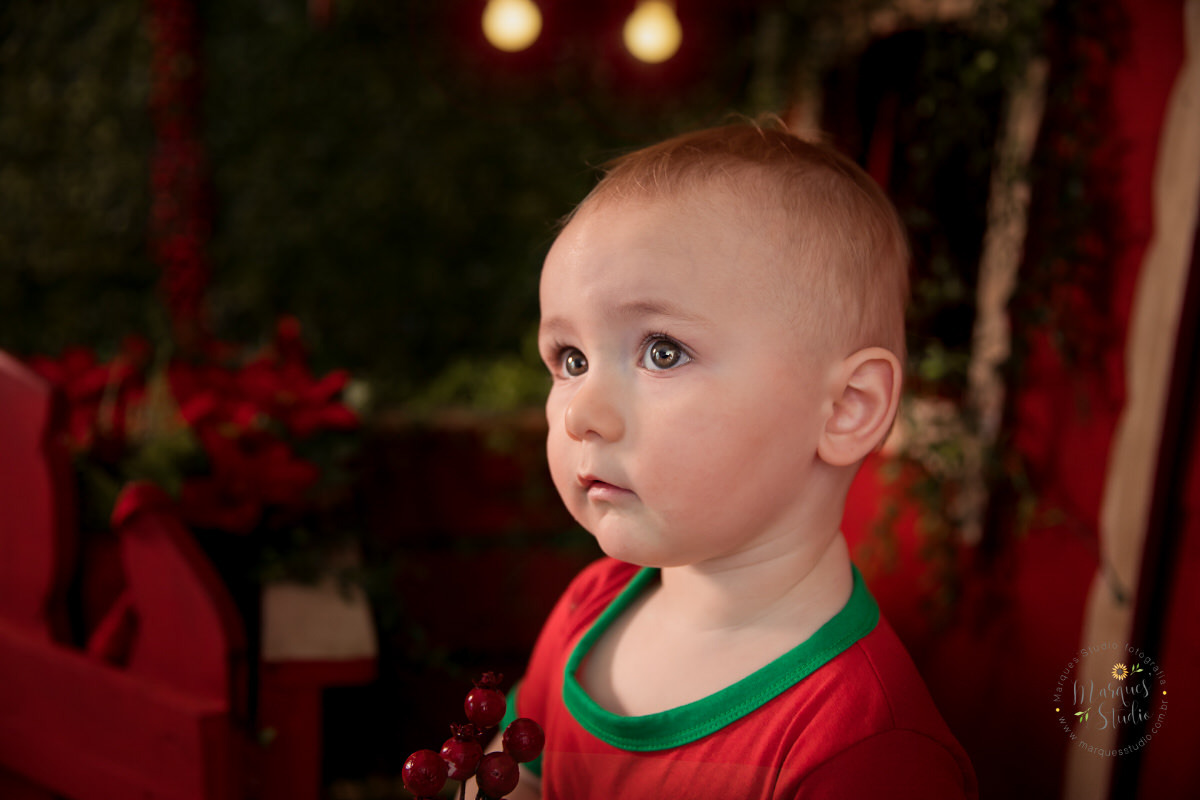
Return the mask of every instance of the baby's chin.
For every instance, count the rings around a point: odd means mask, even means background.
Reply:
[[[607,504],[592,504],[584,498],[576,502],[566,502],[567,509],[578,524],[591,535],[605,555],[616,560],[642,567],[661,568],[687,565],[686,557],[661,539],[660,532],[655,528],[654,523],[647,523],[638,509]]]
[[[636,536],[604,534],[597,535],[594,531],[590,531],[604,554],[613,559],[640,567],[660,569],[681,566],[686,566],[686,562],[681,562],[678,555],[666,552],[643,541],[639,541]]]
[[[605,555],[616,560],[642,567],[656,567],[660,566],[652,553],[648,552],[643,543],[641,547],[630,532],[614,532],[602,525],[596,525],[580,520],[580,524],[593,536],[601,550]]]

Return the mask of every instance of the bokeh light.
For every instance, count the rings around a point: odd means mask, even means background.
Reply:
[[[671,58],[678,50],[682,41],[682,30],[672,4],[659,0],[645,0],[635,10],[626,21],[623,33],[625,45],[634,56],[643,62],[654,64],[663,62]]]
[[[528,48],[539,36],[542,26],[542,17],[538,6],[531,0],[489,0],[482,17],[482,25],[485,36],[494,47],[505,52],[517,52]]]

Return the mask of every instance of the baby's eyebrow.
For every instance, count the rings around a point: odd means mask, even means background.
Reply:
[[[667,300],[653,299],[639,299],[620,303],[611,311],[611,316],[620,319],[637,319],[647,317],[663,318],[678,322],[701,324],[706,322],[705,318]],[[539,325],[539,336],[563,335],[571,332],[574,327],[569,318],[564,316],[543,317]]]
[[[560,335],[569,331],[572,327],[565,317],[552,317],[548,318],[542,318],[539,324],[538,332],[539,336],[547,336]]]
[[[667,300],[647,299],[629,301],[619,305],[616,310],[618,315],[626,317],[637,317],[648,316],[667,317],[686,322],[702,322],[703,318]]]

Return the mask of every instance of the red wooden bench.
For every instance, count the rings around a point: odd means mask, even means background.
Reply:
[[[208,800],[248,797],[252,785],[245,709],[246,649],[241,622],[218,576],[172,512],[169,499],[148,484],[126,487],[112,519],[124,576],[124,589],[81,648],[68,641],[66,591],[78,564],[72,477],[68,457],[58,435],[61,422],[56,394],[12,358],[0,352],[0,793],[5,797],[94,799],[165,798]]]
[[[332,587],[272,586],[264,610],[265,643],[261,664],[248,655],[243,626],[229,594],[207,558],[175,515],[170,498],[148,483],[125,487],[112,518],[120,580],[101,581],[100,598],[118,588],[82,643],[72,643],[66,600],[73,579],[96,572],[78,541],[72,468],[61,437],[63,408],[55,391],[14,359],[0,351],[0,796],[8,800],[42,800],[59,795],[76,800],[218,800],[317,800],[321,790],[321,706],[324,687],[369,682],[376,673],[376,643],[362,595],[346,603]],[[252,716],[246,696],[248,666],[258,668],[258,704]],[[271,731],[270,743],[258,745],[258,730]]]

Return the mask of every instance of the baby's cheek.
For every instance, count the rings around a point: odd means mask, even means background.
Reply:
[[[547,444],[547,454],[548,464],[553,483],[564,501],[570,504],[568,488],[575,483],[575,470],[573,465],[568,463],[568,448],[562,440],[564,437],[561,432],[557,432],[552,428],[549,434]]]

